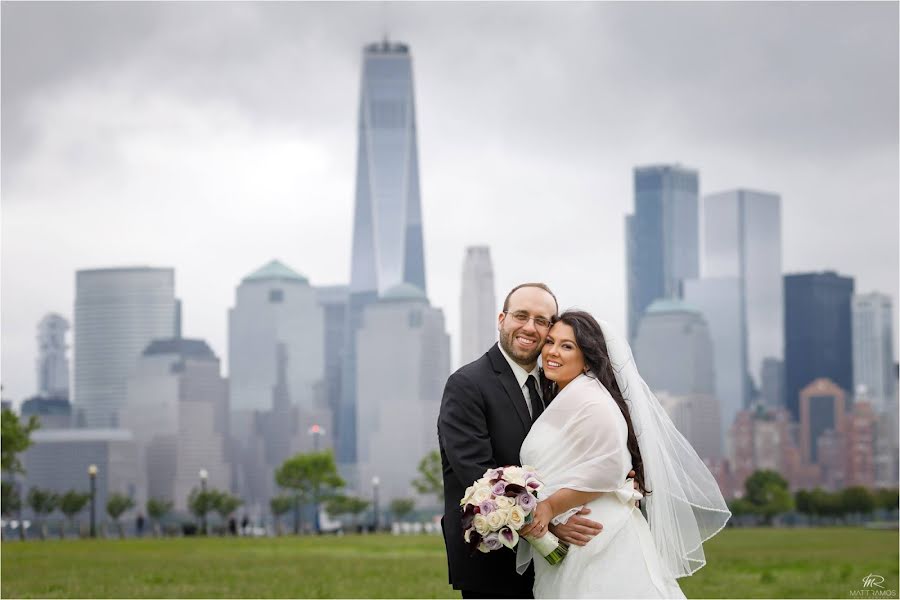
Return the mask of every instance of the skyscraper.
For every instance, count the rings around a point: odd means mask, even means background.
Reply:
[[[784,395],[784,389],[785,385],[784,376],[784,361],[771,358],[766,358],[763,362],[761,374],[761,393],[766,405],[771,408],[783,408],[785,404]]]
[[[126,380],[135,367],[136,361],[148,344],[155,339],[179,337],[177,324],[178,312],[174,291],[174,270],[170,268],[135,267],[83,270],[76,272],[75,325],[75,366],[73,410],[79,422],[88,427],[117,427],[118,412],[126,400]]]
[[[876,432],[878,416],[867,401],[854,402],[852,410],[847,414],[845,421],[845,444],[843,449],[845,460],[846,486],[864,486],[870,488],[875,487],[876,479]]]
[[[143,506],[149,497],[173,501],[175,510],[188,511],[187,501],[190,491],[198,485],[198,474],[202,468],[207,471],[211,488],[229,490],[231,482],[231,468],[227,463],[228,400],[227,381],[221,376],[219,360],[203,340],[177,338],[151,342],[137,361],[136,368],[128,380],[126,405],[121,412],[121,425],[133,433],[138,453],[138,487],[136,496],[137,506]]]
[[[325,430],[324,435],[332,441],[327,445],[334,447],[334,440],[339,439],[339,433],[335,429],[341,401],[342,366],[347,340],[346,330],[347,324],[348,286],[344,285],[316,287],[318,301],[323,310],[324,322],[323,356],[324,360],[324,379],[321,392],[331,413],[332,419],[332,426],[330,431]]]
[[[60,315],[53,313],[48,313],[40,322],[38,326],[38,337],[39,353],[37,364],[38,395],[46,397],[69,398],[69,366],[67,354],[66,334],[70,328],[68,321]]]
[[[323,310],[318,301],[317,292],[305,277],[275,259],[243,278],[237,289],[235,305],[229,312],[229,342],[230,410],[234,412],[270,409],[272,405],[272,388],[276,385],[278,364],[278,345],[283,343],[287,356],[287,380],[292,402],[310,411],[314,404],[314,386],[322,380],[324,371],[323,348]]]
[[[876,412],[882,412],[895,394],[893,373],[894,351],[893,345],[892,302],[889,296],[878,293],[854,295],[852,303],[852,334],[854,391],[863,385],[866,389],[866,394]]]
[[[796,420],[800,418],[798,405],[800,390],[818,378],[828,378],[848,393],[852,392],[853,377],[851,326],[851,303],[854,286],[854,279],[828,271],[820,273],[803,273],[784,276],[785,306],[785,356],[786,406]]]
[[[107,499],[114,493],[134,497],[137,493],[140,471],[137,458],[137,447],[130,431],[119,428],[54,428],[34,431],[30,436],[31,444],[22,454],[22,461],[25,471],[23,489],[38,488],[52,491],[61,495],[71,490],[75,490],[86,493],[90,491],[88,473],[89,464],[97,466],[96,483],[96,518],[98,523],[108,522],[106,507]],[[134,512],[130,511],[124,514],[121,521],[130,520],[134,513],[144,508],[136,506]]]
[[[754,380],[757,390],[762,386],[762,364],[767,357],[779,360],[783,357],[784,335],[784,296],[782,275],[780,197],[774,194],[743,189],[738,189],[705,196],[703,202],[704,232],[703,277],[737,277],[740,285],[741,315],[747,346],[747,370]]]
[[[463,267],[461,297],[460,364],[466,364],[476,359],[489,349],[497,340],[497,308],[494,286],[493,270],[489,246],[473,246],[467,248]]]
[[[674,395],[699,394],[715,394],[713,346],[707,322],[700,311],[679,300],[657,300],[648,308],[639,325],[633,348],[636,363],[644,379],[652,390],[662,390]]]
[[[383,293],[388,289],[405,281],[427,292],[425,273],[412,64],[412,59],[407,45],[385,41],[368,45],[364,49],[358,124],[357,172],[350,293],[369,292]]]
[[[235,305],[229,312],[229,360],[230,434],[234,445],[232,451],[235,487],[255,514],[267,509],[271,493],[273,472],[293,449],[304,443],[296,437],[305,434],[313,424],[330,426],[331,417],[326,398],[322,391],[325,374],[324,339],[324,311],[317,291],[306,278],[277,260],[273,260],[242,279],[236,291]]]
[[[27,421],[31,416],[35,416],[39,421],[41,429],[63,429],[72,427],[72,413],[71,404],[66,397],[43,396],[39,395],[28,399],[23,402],[20,409],[20,416]]]
[[[784,408],[768,409],[758,405],[751,410],[743,410],[738,413],[730,427],[727,437],[728,455],[734,474],[734,482],[738,484],[737,494],[744,494],[744,481],[757,470],[772,470],[782,473],[789,481],[792,489],[805,487],[806,482],[799,470],[799,449],[794,442],[793,427],[789,413]]]
[[[712,340],[707,323],[699,311],[678,300],[657,300],[647,308],[639,324],[633,347],[635,361],[648,386],[654,391],[676,425],[704,459],[716,459],[722,456],[722,432],[719,402],[715,395],[714,360]]]
[[[684,298],[687,305],[700,310],[708,326],[715,357],[715,393],[720,405],[722,433],[723,437],[739,412],[749,406],[746,382],[746,346],[745,329],[742,324],[740,283],[737,277],[718,277],[716,278],[690,279],[684,282]]]
[[[366,308],[364,324],[358,331],[358,386],[359,409],[357,489],[363,489],[374,476],[379,478],[384,498],[412,497],[415,493],[411,485],[418,463],[429,451],[438,449],[435,430],[443,387],[450,372],[450,341],[447,335],[442,311],[431,306],[421,290],[409,284],[401,284],[391,289],[376,302]]]
[[[356,188],[350,286],[347,304],[347,321],[339,413],[336,418],[338,463],[347,471],[357,461],[356,332],[362,325],[363,310],[387,290],[401,283],[411,284],[425,292],[426,286],[412,64],[408,45],[385,41],[364,47],[359,107]]]
[[[697,171],[674,165],[657,165],[634,168],[634,214],[626,216],[626,243],[629,337],[633,340],[636,334],[638,322],[647,307],[656,299],[681,297],[681,282],[685,279],[699,277],[699,233],[698,194],[699,184]]]
[[[818,452],[820,437],[829,432],[835,435],[841,434],[844,430],[844,420],[846,416],[846,392],[827,378],[819,378],[803,388],[799,394],[800,428],[800,438],[801,452],[805,462],[814,463],[819,461]]]

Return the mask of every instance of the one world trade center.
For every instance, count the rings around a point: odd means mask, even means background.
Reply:
[[[417,142],[411,55],[406,45],[386,41],[365,47],[358,121],[357,173],[350,292],[355,293],[376,292],[380,294],[401,283],[409,283],[426,292],[419,180]]]
[[[338,461],[347,476],[352,476],[351,470],[358,460],[356,445],[356,366],[356,333],[361,324],[364,308],[393,287],[403,284],[413,285],[425,293],[426,288],[412,63],[408,45],[385,40],[364,47],[358,122],[357,170],[351,271],[339,412],[336,424]]]

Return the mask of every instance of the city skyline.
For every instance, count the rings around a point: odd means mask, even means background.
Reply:
[[[389,5],[390,38],[409,44],[416,57],[416,91],[427,284],[433,305],[444,310],[455,353],[458,346],[459,257],[467,244],[491,245],[499,301],[517,282],[542,278],[555,290],[562,307],[581,306],[625,331],[624,217],[633,203],[632,168],[641,165],[677,162],[700,173],[700,195],[740,187],[768,190],[782,197],[784,273],[832,270],[854,277],[858,293],[887,292],[897,305],[897,5],[574,5],[564,6]],[[2,351],[3,394],[17,403],[36,393],[34,327],[48,311],[73,321],[75,270],[140,265],[174,268],[186,337],[205,339],[219,357],[227,356],[227,314],[235,280],[276,257],[319,286],[349,283],[360,49],[381,36],[372,26],[381,7],[360,5],[3,5],[3,10]],[[208,27],[199,43],[173,23],[203,19]],[[460,64],[459,47],[479,47],[477,68]],[[792,57],[775,66],[750,45]],[[521,21],[515,33],[499,25],[514,16]],[[705,56],[710,43],[718,49],[716,62]],[[868,211],[855,208],[856,198],[867,198]],[[577,241],[548,245],[547,237]],[[453,36],[435,33],[456,24]]]

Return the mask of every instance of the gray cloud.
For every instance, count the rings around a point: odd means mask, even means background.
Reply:
[[[21,398],[33,389],[34,327],[48,309],[71,315],[74,273],[77,268],[128,263],[175,265],[189,334],[207,338],[223,359],[226,352],[225,312],[239,277],[277,255],[320,284],[344,281],[348,275],[360,48],[384,33],[409,42],[414,53],[428,276],[432,301],[445,309],[452,334],[456,331],[460,268],[466,243],[490,243],[501,294],[520,279],[547,279],[565,304],[577,304],[624,325],[623,215],[631,208],[631,168],[637,164],[677,161],[699,169],[703,193],[740,186],[768,189],[783,194],[785,271],[834,268],[857,277],[857,288],[898,294],[898,7],[896,3],[190,3],[6,3],[2,3],[2,279],[3,381],[8,395]]]

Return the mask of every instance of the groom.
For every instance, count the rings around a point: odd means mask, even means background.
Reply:
[[[515,553],[507,550],[472,554],[463,539],[460,503],[466,489],[489,468],[519,464],[520,448],[533,422],[545,408],[540,389],[541,381],[537,360],[549,330],[551,319],[558,313],[558,304],[551,290],[544,283],[526,283],[515,287],[507,296],[498,319],[499,341],[482,356],[453,373],[446,383],[438,420],[438,434],[443,470],[445,512],[442,522],[451,585],[462,592],[463,598],[533,598],[533,566],[521,577],[515,570]],[[602,525],[580,516],[574,516],[564,525],[550,527],[552,532],[570,544],[583,545],[602,530]]]

